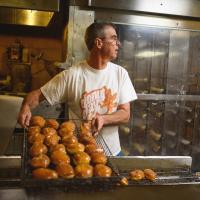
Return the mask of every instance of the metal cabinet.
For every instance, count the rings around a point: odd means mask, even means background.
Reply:
[[[200,137],[199,121],[200,79],[200,48],[199,44],[200,38],[200,32],[187,30],[179,30],[132,25],[117,25],[119,31],[119,35],[122,47],[120,54],[116,62],[125,67],[128,71],[135,88],[139,99],[132,103],[132,111],[131,122],[126,126],[122,125],[120,128],[122,144],[125,154],[130,155],[188,155],[195,154],[200,152],[200,147],[199,143]]]
[[[70,31],[71,35],[78,30],[78,24],[82,25],[79,13],[84,14],[92,21],[103,21],[112,22],[117,26],[119,38],[122,46],[118,58],[114,62],[126,68],[132,81],[139,99],[131,103],[131,118],[130,123],[119,126],[121,146],[125,155],[192,155],[194,164],[198,170],[200,167],[200,129],[199,125],[200,115],[200,82],[200,24],[196,14],[196,10],[199,5],[189,2],[186,8],[191,7],[190,11],[184,9],[185,5],[177,1],[173,2],[173,8],[167,4],[156,2],[157,6],[148,7],[145,0],[137,1],[128,1],[124,4],[95,0],[72,6],[68,9],[74,14],[69,16],[69,22],[75,25]],[[72,59],[76,63],[80,58],[75,51],[70,45],[68,49],[69,55],[68,60]],[[76,39],[69,36],[71,44],[75,44],[81,47],[83,43],[77,44]],[[83,51],[83,58],[86,55]],[[85,13],[81,11],[89,11]],[[83,35],[85,33],[81,30]]]

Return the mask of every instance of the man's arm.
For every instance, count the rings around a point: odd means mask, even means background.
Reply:
[[[126,103],[118,106],[117,111],[111,114],[103,115],[97,115],[94,121],[93,120],[93,125],[94,123],[97,130],[97,132],[101,130],[104,125],[111,125],[123,123],[127,123],[129,121],[130,117],[130,103]]]
[[[25,98],[22,104],[18,117],[18,122],[22,127],[26,127],[30,125],[29,124],[32,114],[31,116],[31,109],[35,108],[40,102],[41,101],[45,99],[40,89],[36,90],[35,90],[29,93]]]

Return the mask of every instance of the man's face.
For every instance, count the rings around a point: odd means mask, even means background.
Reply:
[[[106,26],[104,29],[104,36],[105,37],[101,38],[102,42],[102,46],[101,51],[103,57],[107,59],[112,60],[116,59],[118,52],[118,48],[119,50],[120,43],[118,39],[117,34],[115,30],[112,26]]]

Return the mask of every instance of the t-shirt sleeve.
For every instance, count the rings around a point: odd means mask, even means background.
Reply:
[[[43,86],[40,88],[42,93],[49,103],[52,105],[59,103],[62,103],[66,101],[67,99],[68,94],[67,89],[67,85],[66,83],[68,72],[69,71],[65,70],[57,75],[48,82]]]
[[[122,81],[120,91],[119,100],[119,104],[122,104],[130,102],[137,99],[137,97],[136,93],[129,76],[127,71],[124,71],[122,78]]]

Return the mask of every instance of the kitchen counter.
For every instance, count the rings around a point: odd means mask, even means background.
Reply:
[[[59,191],[45,190],[36,190],[14,189],[4,189],[0,190],[0,199],[5,200],[44,200],[48,199],[51,200],[90,200],[127,200],[131,199],[131,200],[135,199],[164,200],[174,200],[172,199],[181,200],[199,200],[200,192],[200,185],[178,185],[174,186],[145,186],[123,187],[115,189],[111,191],[104,191],[94,192],[90,191],[84,192],[65,192],[58,190]]]
[[[148,185],[138,185],[120,186],[112,189],[106,190],[99,189],[98,191],[91,188],[77,190],[73,190],[68,189],[67,191],[60,188],[48,188],[43,187],[43,189],[37,188],[32,188],[24,189],[20,178],[21,172],[21,155],[23,136],[23,132],[20,128],[17,132],[15,129],[15,133],[12,137],[12,140],[8,146],[6,153],[8,155],[0,157],[0,200],[47,200],[45,199],[54,200],[63,200],[61,199],[70,200],[95,200],[115,200],[142,199],[165,200],[174,199],[179,199],[183,200],[190,199],[195,200],[199,199],[200,191],[200,179],[195,182],[189,182],[180,184],[151,185],[150,181]],[[118,157],[114,157],[113,162],[119,167],[117,168],[129,169],[130,166],[134,166],[140,168],[140,166],[149,167],[161,166],[166,168],[173,167],[175,168],[180,165],[187,169],[191,166],[191,157],[176,157],[171,158],[165,157],[124,157],[126,156],[120,158],[120,163]],[[13,155],[14,152],[17,155]]]
[[[124,200],[135,199],[170,200],[176,199],[187,200],[191,199],[194,200],[198,200],[200,193],[200,180],[196,179],[195,181],[187,182],[181,182],[179,183],[175,182],[171,184],[165,182],[165,185],[155,185],[150,182],[146,182],[147,184],[136,185],[131,184],[128,186],[117,186],[111,189],[102,189],[102,187],[98,189],[93,189],[93,186],[85,188],[81,187],[76,190],[72,190],[68,188],[63,189],[58,187],[46,188],[47,187],[39,188],[34,187],[28,188],[24,188],[20,178],[20,172],[21,174],[20,166],[18,166],[18,170],[14,171],[17,173],[12,172],[11,175],[7,168],[7,171],[11,178],[12,176],[12,180],[11,182],[4,180],[0,178],[0,200],[47,200],[45,199],[53,200],[95,200]],[[151,158],[144,162],[145,159],[137,158],[132,158],[128,163],[134,162],[138,159],[137,163],[143,162],[144,165],[147,162],[148,165],[149,160],[154,159],[153,163],[160,162],[160,159]],[[122,158],[119,166],[123,165],[123,168],[128,166],[124,159],[128,158]],[[162,160],[162,163],[166,163],[165,165],[166,167],[169,160]],[[190,160],[188,157],[184,160],[189,164]],[[14,157],[14,161],[19,161],[19,157]],[[169,162],[172,163],[173,159]]]

